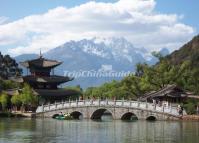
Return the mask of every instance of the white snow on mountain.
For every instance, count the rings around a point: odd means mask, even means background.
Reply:
[[[81,50],[86,53],[93,55],[99,56],[100,57],[109,59],[113,58],[117,61],[122,61],[126,60],[132,63],[134,60],[139,59],[145,60],[147,61],[152,59],[152,55],[144,48],[135,48],[132,43],[129,42],[125,39],[121,37],[119,38],[113,37],[103,38],[99,37],[95,37],[91,39],[85,39],[78,41],[72,41],[68,42],[61,46],[62,47],[63,47]]]

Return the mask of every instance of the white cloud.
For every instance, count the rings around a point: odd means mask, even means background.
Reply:
[[[8,20],[10,18],[6,17],[2,16],[4,17],[0,17],[0,25],[5,24]]]
[[[46,51],[62,44],[69,40],[75,40],[102,36],[107,37],[114,36],[125,37],[135,45],[137,46],[149,48],[151,50],[157,50],[160,48],[168,46],[173,49],[190,39],[195,32],[193,28],[184,24],[180,21],[183,17],[181,15],[171,14],[160,14],[154,10],[156,4],[155,0],[121,0],[117,2],[111,3],[89,2],[72,8],[58,7],[40,15],[31,15],[10,23],[0,25],[0,45],[21,45],[8,51],[11,53],[17,55],[23,53],[37,53],[41,47],[42,51]]]

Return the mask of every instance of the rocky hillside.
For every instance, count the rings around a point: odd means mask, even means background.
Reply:
[[[178,50],[175,51],[171,54],[166,57],[172,64],[178,65],[184,62],[185,61],[190,61],[193,68],[194,67],[199,67],[199,35],[195,37],[189,42],[183,46]]]
[[[3,56],[0,52],[0,79],[7,79],[11,77],[20,75],[22,71],[18,66],[17,62],[8,55]]]

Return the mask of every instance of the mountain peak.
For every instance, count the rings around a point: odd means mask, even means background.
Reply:
[[[135,48],[132,43],[131,43],[124,38],[122,37],[93,37],[95,38],[88,39],[84,39],[77,41],[70,41],[65,43],[65,44],[59,47],[64,49],[68,48],[71,49],[75,51],[81,51],[88,54],[92,55],[96,55],[96,56],[108,59],[114,58],[114,60],[123,61],[127,60],[127,61],[131,63],[139,60],[144,61],[145,61],[144,57],[142,57],[147,55],[147,59],[150,59],[150,55],[148,51],[146,49],[142,48]]]
[[[103,43],[108,44],[118,42],[123,43],[127,42],[125,43],[130,43],[123,37],[95,37],[91,39],[93,40],[91,41],[94,41],[96,43]]]

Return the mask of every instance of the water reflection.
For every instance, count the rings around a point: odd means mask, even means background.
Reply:
[[[67,142],[68,143],[193,143],[199,141],[199,122],[168,122],[160,121],[150,122],[146,121],[126,122],[117,121],[111,120],[112,121],[107,120],[100,122],[95,122],[90,120],[86,120],[64,121],[52,119],[37,119],[33,120],[29,119],[0,119],[0,142],[3,143],[7,142],[10,143],[28,143],[26,142],[34,143],[41,142],[48,143],[48,142],[52,143],[56,142],[57,143]],[[106,116],[102,118],[108,118]]]

